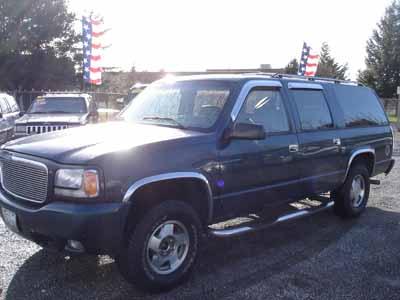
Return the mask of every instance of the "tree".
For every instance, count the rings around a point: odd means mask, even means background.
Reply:
[[[1,0],[0,5],[0,89],[58,89],[71,87],[77,83],[75,67],[80,63],[81,55],[76,45],[80,38],[73,29],[75,16],[67,10],[66,0]]]
[[[317,71],[316,76],[323,77],[339,79],[345,80],[346,78],[346,74],[348,70],[348,65],[346,64],[340,65],[331,55],[329,46],[325,41],[322,46],[320,55],[320,59]]]
[[[297,74],[298,72],[299,64],[297,59],[292,59],[289,63],[285,68],[284,70],[285,74]]]
[[[366,66],[366,70],[359,72],[359,81],[375,89],[381,97],[391,97],[395,95],[397,87],[400,85],[400,1],[394,0],[390,6],[386,10],[385,14],[381,20],[377,25],[377,29],[374,30],[371,37],[367,42],[366,51],[367,49]]]

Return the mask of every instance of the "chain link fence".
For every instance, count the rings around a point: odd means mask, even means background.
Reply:
[[[397,119],[399,115],[400,111],[399,112],[400,107],[399,103],[400,103],[399,99],[395,98],[381,98],[382,103],[387,114],[391,122],[395,123],[398,121]]]

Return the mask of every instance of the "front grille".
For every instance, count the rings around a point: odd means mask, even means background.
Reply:
[[[43,203],[47,199],[48,181],[48,170],[46,166],[37,162],[19,158],[13,157],[11,158],[3,158],[0,160],[1,164],[1,182],[5,191],[18,198],[39,203]]]
[[[26,133],[29,134],[38,134],[55,131],[63,130],[68,128],[68,125],[36,125],[38,126],[33,125],[30,125],[26,126]]]

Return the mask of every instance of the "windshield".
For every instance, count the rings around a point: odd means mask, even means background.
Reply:
[[[125,120],[134,122],[181,128],[195,129],[210,129],[216,123],[223,108],[230,94],[230,88],[226,83],[193,81],[191,82],[180,82],[172,84],[158,84],[152,85],[139,94],[122,113],[121,117]]]
[[[27,113],[35,114],[44,113],[42,114],[53,113],[68,113],[75,114],[86,113],[87,109],[85,99],[80,97],[53,97],[55,98],[47,97],[43,98],[37,98],[32,104]]]

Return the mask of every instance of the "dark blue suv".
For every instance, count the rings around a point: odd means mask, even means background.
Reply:
[[[207,234],[219,237],[229,237],[305,216],[333,206],[334,212],[344,218],[359,216],[366,208],[371,184],[380,184],[373,176],[383,173],[387,174],[392,170],[393,133],[378,98],[373,90],[352,82],[282,75],[250,74],[170,78],[154,83],[138,96],[122,113],[119,121],[30,136],[4,144],[0,152],[1,175],[0,202],[2,217],[10,229],[42,246],[76,253],[109,254],[114,256],[124,278],[146,289],[163,289],[172,287],[186,278],[194,264],[202,237]],[[246,221],[227,227],[219,222],[243,216]]]

